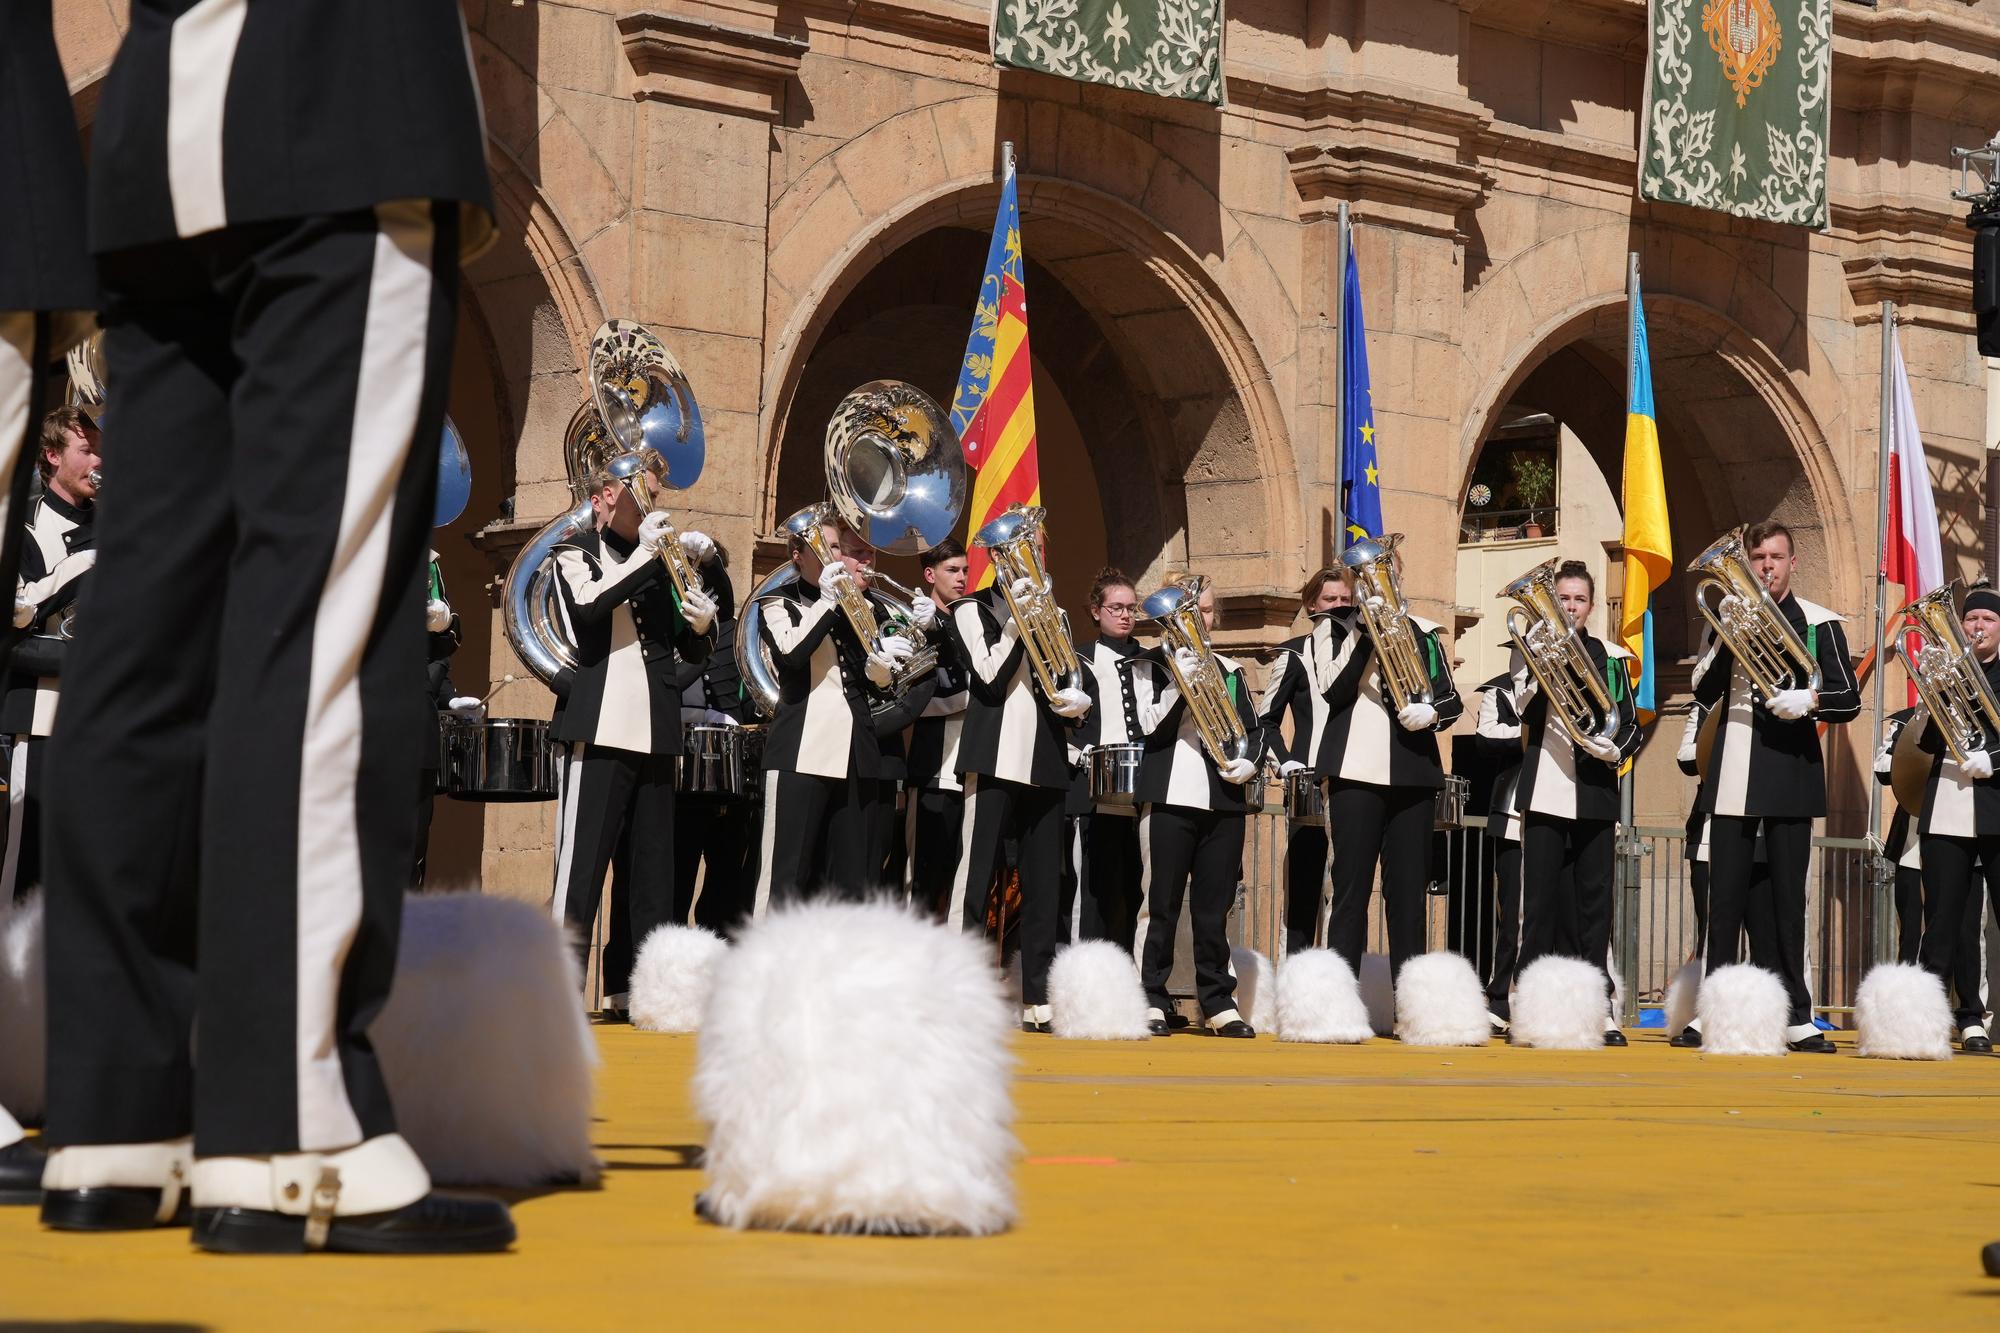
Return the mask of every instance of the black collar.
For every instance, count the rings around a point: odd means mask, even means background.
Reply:
[[[1096,645],[1104,648],[1121,657],[1131,657],[1144,651],[1134,638],[1130,637],[1120,640],[1099,636],[1095,641]]]
[[[45,487],[42,494],[43,504],[58,514],[79,525],[90,522],[94,512],[94,502],[87,501],[80,506],[72,504],[59,495],[52,487]]]

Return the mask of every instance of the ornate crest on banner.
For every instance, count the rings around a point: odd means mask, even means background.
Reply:
[[[1782,30],[1769,0],[1706,0],[1701,25],[1713,50],[1720,58],[1724,75],[1734,90],[1737,107],[1745,107],[1748,92],[1760,86],[1767,71],[1774,64],[1782,43]]]

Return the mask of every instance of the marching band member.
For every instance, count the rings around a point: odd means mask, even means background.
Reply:
[[[756,801],[747,796],[710,796],[690,799],[684,795],[676,800],[674,844],[675,884],[671,921],[688,922],[722,933],[734,928],[747,912],[758,826]],[[684,662],[676,673],[683,724],[742,725],[754,720],[755,712],[740,675],[735,652],[738,625],[727,550],[702,532],[682,532],[681,543],[717,605],[712,651],[705,662]]]
[[[602,471],[588,479],[594,529],[555,547],[555,586],[576,647],[575,676],[549,736],[564,747],[558,802],[553,916],[571,926],[580,964],[585,959],[608,868],[617,856],[621,873],[613,878],[611,912],[626,922],[603,951],[600,970],[606,1009],[623,1012],[633,952],[657,926],[674,920],[675,783],[682,746],[677,662],[705,663],[712,654],[716,601],[699,588],[679,597],[658,552],[672,523],[660,510],[642,515],[634,488]]]
[[[968,698],[968,681],[955,636],[947,630],[933,637],[938,650],[935,688],[921,715],[913,725],[907,761],[905,873],[907,891],[923,912],[944,912],[959,863],[964,797],[957,766]],[[934,623],[939,612],[947,613],[965,594],[970,563],[964,545],[949,537],[920,556],[924,588],[914,609],[919,623]]]
[[[1092,802],[1089,768],[1085,763],[1072,783],[1066,809],[1074,824],[1072,852],[1076,875],[1074,939],[1109,939],[1132,951],[1141,903],[1141,855],[1135,806]],[[1134,743],[1141,739],[1132,668],[1144,651],[1133,636],[1140,605],[1134,585],[1121,572],[1109,566],[1100,572],[1090,594],[1089,611],[1098,633],[1093,641],[1076,649],[1096,702],[1077,740],[1085,752],[1101,745]]]
[[[1594,580],[1583,563],[1571,561],[1558,569],[1553,592],[1572,633],[1576,634],[1612,705],[1611,734],[1573,735],[1562,718],[1550,720],[1551,703],[1526,663],[1514,671],[1513,699],[1526,735],[1525,754],[1517,781],[1515,806],[1521,812],[1523,856],[1519,969],[1573,945],[1575,955],[1604,970],[1611,941],[1616,828],[1619,815],[1618,768],[1638,750],[1642,737],[1631,692],[1628,651],[1588,633],[1587,618],[1594,605]],[[1614,983],[1605,971],[1605,1046],[1628,1045],[1610,1008]]]
[[[96,283],[84,242],[84,175],[75,118],[54,38],[51,0],[22,0],[0,6],[0,146],[0,225],[0,586],[14,585],[24,530],[20,519],[29,487],[29,467],[44,420],[46,371],[89,326],[78,314],[97,308]],[[40,1202],[44,1157],[4,1107],[0,1107],[0,1205]]]
[[[1705,958],[1709,904],[1708,809],[1712,795],[1710,784],[1698,765],[1699,735],[1709,710],[1697,702],[1690,705],[1676,757],[1677,765],[1684,775],[1698,777],[1697,790],[1684,827],[1683,857],[1687,865],[1688,883],[1697,926],[1694,956]]]
[[[1739,931],[1748,928],[1752,960],[1782,977],[1792,1004],[1786,1039],[1794,1052],[1832,1053],[1835,1049],[1813,1023],[1813,1001],[1806,975],[1807,879],[1813,820],[1825,814],[1825,778],[1817,722],[1844,723],[1859,714],[1860,700],[1839,615],[1792,593],[1796,556],[1791,532],[1781,523],[1769,521],[1751,526],[1742,537],[1746,560],[1820,669],[1820,690],[1788,689],[1767,699],[1751,682],[1724,641],[1711,630],[1692,677],[1697,703],[1726,710],[1712,745],[1713,794],[1709,822],[1710,876],[1707,965],[1710,970],[1737,961]],[[1761,836],[1769,868],[1768,881],[1756,880],[1756,851]],[[1698,1023],[1672,1039],[1677,1046],[1699,1046]]]
[[[874,705],[888,700],[895,669],[911,655],[914,645],[901,635],[885,635],[874,648],[862,644],[841,606],[841,594],[853,587],[874,603],[879,617],[890,609],[866,587],[875,552],[857,533],[830,515],[819,525],[835,562],[823,565],[806,540],[790,537],[790,551],[799,579],[762,599],[762,635],[779,684],[779,705],[767,733],[764,762],[767,778],[754,915],[765,915],[773,899],[827,892],[856,898],[874,889],[883,861],[874,812],[884,760],[873,722]]]
[[[1139,778],[1143,897],[1136,932],[1136,951],[1148,1003],[1148,1030],[1160,1037],[1173,1031],[1167,1016],[1174,1007],[1167,988],[1174,961],[1175,939],[1183,897],[1190,898],[1190,919],[1198,998],[1204,1021],[1215,1036],[1253,1038],[1255,1031],[1234,1006],[1235,978],[1226,926],[1241,871],[1247,809],[1246,786],[1261,773],[1265,740],[1241,665],[1217,652],[1211,665],[1223,674],[1229,698],[1248,742],[1248,755],[1216,765],[1205,750],[1191,710],[1164,665],[1148,657],[1132,669],[1146,677],[1138,712],[1146,747]],[[1171,648],[1183,678],[1192,679],[1205,664],[1191,647]],[[1203,585],[1196,603],[1205,629],[1214,632],[1214,591]]]
[[[985,928],[987,891],[1002,863],[1005,842],[1016,843],[1021,897],[1020,938],[1024,1031],[1051,1031],[1046,980],[1060,937],[1059,906],[1064,850],[1064,806],[1071,775],[1068,747],[1071,728],[1091,711],[1092,700],[1084,688],[1065,688],[1053,700],[1042,697],[1022,632],[997,585],[970,594],[954,603],[948,623],[968,672],[971,690],[957,760],[965,791],[960,858],[947,917],[974,934]],[[1042,592],[1025,576],[1012,589],[1018,599]]]
[[[1484,838],[1489,863],[1494,866],[1496,915],[1493,955],[1486,990],[1490,1023],[1496,1036],[1505,1036],[1511,1024],[1510,995],[1519,957],[1522,860],[1521,822],[1516,802],[1516,788],[1524,755],[1521,720],[1514,704],[1512,675],[1504,672],[1479,686],[1480,706],[1475,733],[1481,745],[1499,752],[1504,764],[1494,781]]]
[[[1268,749],[1279,760],[1279,777],[1288,778],[1311,767],[1327,722],[1325,683],[1315,677],[1311,627],[1318,617],[1353,606],[1352,589],[1334,568],[1322,568],[1306,581],[1300,593],[1301,610],[1308,623],[1308,632],[1280,644],[1280,655],[1259,711]],[[1328,830],[1324,823],[1317,825],[1300,824],[1289,828],[1286,853],[1285,948],[1291,954],[1314,946],[1327,884]],[[1280,725],[1288,714],[1292,725],[1292,741],[1285,743]]]
[[[0,729],[13,738],[8,787],[8,817],[4,867],[0,869],[0,902],[19,898],[41,883],[41,791],[45,751],[55,723],[64,653],[75,632],[77,600],[96,558],[93,533],[101,463],[98,428],[88,414],[73,406],[50,412],[43,425],[37,462],[44,490],[25,510],[25,540],[21,543],[13,625],[24,637],[18,640],[9,663],[6,696],[0,707]]]
[[[1920,952],[1922,965],[1956,990],[1955,1018],[1962,1050],[1990,1054],[1992,1046],[1984,1025],[1984,990],[1977,963],[1984,918],[1975,884],[1975,866],[1996,909],[2000,913],[2000,779],[1994,775],[1995,755],[1989,750],[1973,750],[1962,765],[1947,749],[1942,731],[1935,724],[1927,725],[1916,743],[1931,760],[1922,814],[1916,819],[1920,845],[1924,928]],[[1960,612],[1964,632],[1989,686],[2000,693],[2000,595],[1988,587],[1967,592]]]
[[[426,695],[432,714],[448,712],[476,720],[482,701],[477,696],[460,696],[450,676],[450,660],[461,645],[460,619],[447,600],[437,551],[429,552],[429,597],[426,608],[426,628],[428,637]],[[438,786],[438,775],[443,767],[443,732],[434,726],[437,733],[435,745],[426,737],[418,799],[418,818],[411,886],[419,890],[426,886],[428,844]]]
[[[1327,944],[1358,972],[1365,945],[1369,899],[1379,858],[1392,970],[1425,948],[1424,903],[1436,793],[1445,781],[1436,733],[1451,728],[1463,711],[1437,624],[1413,615],[1408,616],[1430,681],[1431,703],[1412,701],[1394,712],[1385,700],[1374,645],[1357,613],[1333,613],[1315,626],[1312,649],[1319,658],[1318,677],[1326,682],[1328,713],[1315,768],[1327,778],[1327,824],[1338,834],[1333,845],[1333,897]]]

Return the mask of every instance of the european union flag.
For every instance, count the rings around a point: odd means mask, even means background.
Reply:
[[[1379,472],[1360,285],[1352,243],[1347,249],[1340,322],[1342,371],[1342,453],[1343,523],[1346,543],[1383,535]]]

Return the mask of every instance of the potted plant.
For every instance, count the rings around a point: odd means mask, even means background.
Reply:
[[[1542,453],[1521,453],[1512,458],[1511,467],[1519,501],[1528,512],[1524,526],[1524,536],[1529,539],[1541,538],[1543,531],[1538,510],[1550,505],[1553,499],[1555,483],[1554,458]]]

